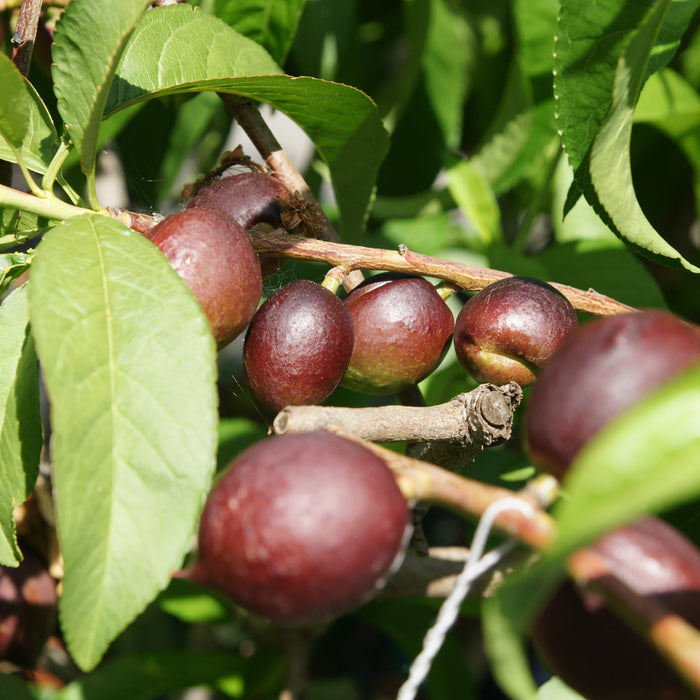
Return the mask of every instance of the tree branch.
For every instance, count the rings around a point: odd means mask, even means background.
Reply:
[[[15,46],[13,50],[12,59],[18,69],[24,76],[28,75],[42,6],[42,0],[23,0],[18,16],[15,32],[12,38],[12,42]]]
[[[462,547],[430,547],[426,556],[417,554],[409,550],[401,567],[387,582],[378,596],[384,598],[447,598],[451,592],[456,579],[462,571],[469,555],[469,549]],[[533,555],[521,549],[509,552],[499,563],[497,567],[488,570],[475,579],[469,590],[468,599],[478,600],[492,595],[497,587],[501,585],[506,575],[523,565],[526,559]]]
[[[421,407],[393,405],[374,407],[356,408],[313,406],[290,406],[280,411],[273,422],[273,429],[277,434],[305,432],[327,425],[337,425],[359,437],[375,442],[391,442],[444,440],[458,442],[462,448],[475,448],[475,452],[485,446],[501,442],[510,436],[513,414],[522,397],[522,390],[515,382],[502,387],[497,387],[491,384],[482,384],[472,391],[458,395],[448,402],[434,406]]]
[[[287,257],[324,262],[332,266],[343,266],[347,272],[358,269],[396,271],[439,278],[453,283],[462,289],[470,291],[479,291],[495,281],[511,276],[510,273],[446,260],[409,251],[405,246],[400,246],[398,251],[343,244],[307,238],[280,231],[266,232],[251,230],[249,234],[257,253],[269,255],[282,255]],[[584,291],[567,285],[549,282],[570,300],[575,309],[597,315],[604,316],[630,312],[636,309],[592,290]]]

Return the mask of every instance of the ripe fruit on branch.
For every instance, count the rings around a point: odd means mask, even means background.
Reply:
[[[208,207],[193,207],[167,217],[150,231],[147,236],[163,253],[195,296],[208,320],[219,348],[224,347],[243,331],[255,312],[262,293],[262,280],[260,266],[247,234],[229,215],[219,209]]]
[[[264,223],[277,228],[282,227],[281,216],[283,210],[276,198],[289,198],[290,194],[289,189],[277,178],[267,173],[250,171],[220,178],[204,188],[194,196],[188,206],[209,206],[221,209],[227,213],[245,230],[250,230],[255,224]],[[284,261],[284,258],[274,257],[265,257],[260,259],[264,278],[276,271]]]
[[[353,347],[353,325],[351,317],[343,303],[333,292],[321,285],[307,280],[299,280],[283,287],[269,297],[255,314],[246,335],[243,358],[247,381],[254,400],[264,408],[276,412],[288,405],[320,404],[335,390],[347,369]]]
[[[679,700],[692,696],[675,673],[652,647],[603,604],[598,596],[577,590],[571,582],[566,582],[540,612],[533,628],[534,643],[549,669],[588,700]],[[614,575],[636,592],[657,600],[695,626],[700,625],[700,553],[693,544],[676,530],[659,519],[647,517],[607,534],[593,546],[607,561]]]
[[[219,479],[208,498],[200,523],[198,556],[190,578],[218,589],[248,610],[282,625],[316,624],[339,615],[363,603],[379,590],[402,554],[407,531],[408,506],[385,462],[361,445],[321,430],[310,433],[291,434],[264,439],[242,453]]]
[[[258,223],[267,223],[277,228],[282,224],[280,218],[282,208],[277,201],[276,197],[289,197],[290,191],[277,177],[261,172],[249,171],[221,178],[204,188],[193,197],[187,207],[208,206],[220,209],[228,213],[245,231]]]
[[[43,561],[30,550],[25,550],[24,559],[17,568],[0,567],[0,659],[10,661],[21,666],[33,668],[39,655],[55,624],[57,599],[56,585]]]
[[[451,311],[435,289],[427,280],[417,277],[397,276],[391,273],[374,276],[353,290],[344,301],[352,318],[355,330],[355,340],[350,364],[342,383],[349,388],[363,393],[383,395],[395,393],[421,381],[436,369],[448,348],[454,326],[454,319]]]
[[[497,281],[470,298],[457,316],[454,332],[454,345],[458,359],[477,381],[504,385],[513,380],[524,386],[532,384],[538,371],[548,360],[567,335],[577,326],[576,313],[567,299],[551,285],[530,277],[514,276]]]
[[[652,310],[604,318],[590,323],[574,331],[556,352],[541,372],[532,390],[526,413],[526,437],[530,453],[536,465],[559,477],[563,477],[576,455],[589,439],[621,412],[700,358],[700,335],[694,327],[668,312]]]

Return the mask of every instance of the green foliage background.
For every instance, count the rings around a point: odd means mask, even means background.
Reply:
[[[141,237],[98,212],[114,203],[99,200],[96,185],[99,156],[105,147],[118,152],[132,208],[164,213],[178,208],[183,172],[204,173],[215,166],[233,123],[217,93],[228,93],[268,105],[292,118],[316,148],[304,174],[345,242],[395,249],[400,243],[423,253],[596,290],[636,307],[668,308],[700,323],[698,208],[700,191],[700,37],[695,0],[590,3],[585,0],[396,0],[210,0],[154,9],[146,1],[73,0],[55,30],[51,65],[40,41],[27,82],[10,61],[11,12],[3,10],[0,73],[0,158],[18,165],[47,206],[32,213],[0,191],[0,292],[29,268],[31,282],[6,294],[0,312],[0,562],[15,566],[21,557],[12,523],[13,508],[27,497],[37,473],[42,441],[36,368],[38,355],[51,404],[57,516],[66,569],[60,619],[62,636],[80,670],[59,693],[0,674],[2,697],[81,698],[152,698],[195,685],[208,685],[228,697],[274,697],[283,685],[283,650],[274,635],[262,635],[250,655],[251,623],[202,590],[170,577],[189,553],[198,515],[215,471],[267,430],[240,387],[240,359],[230,352],[216,357],[201,311],[167,264]],[[449,639],[427,681],[431,699],[502,697],[491,686],[492,673],[511,697],[571,698],[571,692],[555,680],[537,690],[522,650],[528,621],[542,594],[561,577],[563,559],[572,548],[644,510],[660,511],[699,545],[700,443],[700,375],[695,369],[613,425],[582,455],[556,515],[562,527],[556,545],[541,565],[505,587],[482,610],[490,665]],[[310,698],[379,697],[377,688],[404,673],[437,609],[432,601],[376,601],[326,629],[317,646]],[[525,451],[515,442],[480,455],[468,474],[515,488],[531,470]],[[430,404],[475,386],[450,353],[438,371],[420,386]],[[321,278],[320,265],[288,262],[267,284],[267,292],[297,277]],[[435,538],[466,544],[471,526],[435,518]],[[481,605],[470,605],[461,622],[463,634],[480,642]],[[327,403],[362,405],[369,399],[340,389]],[[97,212],[75,216],[40,189],[55,187],[59,200]],[[374,644],[382,651],[367,659],[357,648]]]

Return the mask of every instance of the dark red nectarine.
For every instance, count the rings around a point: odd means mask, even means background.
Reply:
[[[287,625],[306,625],[327,621],[363,603],[377,592],[403,552],[409,512],[407,504],[388,466],[378,457],[357,443],[321,430],[308,433],[283,435],[262,440],[242,453],[219,479],[207,500],[200,523],[198,556],[190,578],[219,590],[243,607],[274,622]]]
[[[515,276],[497,281],[476,294],[466,302],[456,319],[454,333],[454,346],[459,361],[477,381],[503,385],[514,380],[524,387],[532,384],[537,374],[564,339],[577,325],[577,316],[570,302],[556,289],[547,283],[529,277]]]

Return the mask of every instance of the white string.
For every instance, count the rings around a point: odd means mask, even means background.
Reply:
[[[396,700],[414,700],[420,686],[429,672],[434,658],[442,646],[447,633],[454,623],[459,613],[459,609],[473,582],[487,570],[493,566],[509,551],[517,544],[517,540],[511,538],[482,557],[482,553],[495,519],[501,512],[511,509],[518,510],[527,515],[531,515],[535,510],[523,500],[511,497],[494,502],[485,510],[477,526],[470,551],[462,571],[456,580],[452,591],[440,608],[435,623],[428,631],[424,639],[422,650],[412,663],[408,677],[399,690]]]

